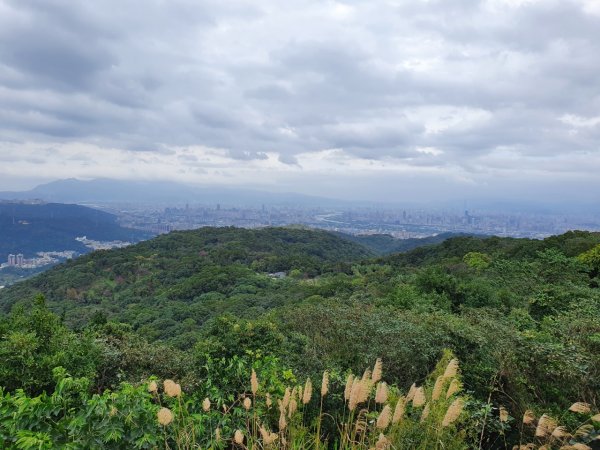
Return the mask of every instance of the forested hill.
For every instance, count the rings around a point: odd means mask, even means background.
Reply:
[[[114,318],[141,326],[147,323],[152,339],[168,335],[170,327],[182,327],[178,319],[193,318],[194,323],[201,324],[210,317],[225,311],[236,312],[246,316],[295,300],[297,296],[285,297],[272,274],[282,272],[294,278],[311,278],[323,273],[349,270],[350,263],[373,256],[369,249],[323,231],[286,228],[244,229],[236,228],[206,228],[189,231],[173,232],[123,249],[95,252],[54,268],[34,278],[0,291],[0,308],[6,312],[16,301],[30,299],[39,291],[45,295],[53,309],[66,313],[67,321],[73,325],[84,325],[94,312],[101,311]]]
[[[116,221],[116,216],[105,212],[79,205],[51,203],[36,204],[13,202],[0,202],[0,261],[4,262],[9,253],[22,253],[27,257],[33,257],[37,251],[56,251],[71,250],[84,252],[88,250],[84,245],[74,239],[80,236],[86,236],[91,239],[109,241],[114,240],[135,241],[148,236],[144,233],[120,227]]]
[[[478,252],[505,259],[515,260],[534,259],[539,252],[552,249],[557,251],[567,257],[575,257],[579,255],[600,243],[600,232],[576,231],[570,231],[561,235],[551,236],[542,240],[519,238],[507,238],[479,236],[459,236],[445,240],[434,246],[421,246],[409,252],[383,257],[382,261],[397,266],[420,266],[429,264],[440,263],[449,259],[459,259],[469,252]]]
[[[467,236],[463,233],[458,233],[448,232],[422,238],[410,238],[406,239],[396,238],[388,234],[353,235],[337,232],[336,234],[343,238],[360,244],[370,249],[380,255],[384,255],[396,253],[407,252],[416,248],[429,245],[437,244],[453,237],[462,236]]]
[[[284,387],[308,379],[319,380],[327,369],[334,387],[341,394],[348,370],[360,375],[377,358],[383,358],[385,382],[407,396],[414,382],[425,390],[433,419],[441,419],[446,412],[436,410],[440,398],[447,407],[456,391],[440,396],[439,383],[450,383],[442,366],[428,379],[438,360],[455,356],[460,363],[458,386],[468,393],[459,431],[442,435],[462,442],[454,450],[470,448],[503,449],[535,441],[536,425],[524,427],[521,419],[528,414],[560,418],[568,434],[589,445],[600,433],[600,421],[590,423],[600,407],[600,233],[571,232],[543,240],[459,237],[401,254],[377,256],[363,246],[323,231],[282,228],[257,229],[207,228],[172,233],[119,250],[94,252],[0,291],[0,405],[0,448],[12,448],[13,436],[29,436],[30,430],[53,434],[46,441],[67,442],[64,429],[76,429],[79,442],[92,442],[98,429],[107,448],[133,448],[142,423],[146,423],[154,443],[170,430],[156,424],[157,406],[142,381],[153,377],[180,381],[186,402],[201,419],[204,398],[214,401],[214,412],[233,404],[234,418],[227,435],[244,423],[249,413],[239,405],[240,393],[248,393],[252,370],[279,400],[284,394]],[[408,409],[398,426],[408,423],[428,425],[414,399]],[[131,430],[123,435],[129,445],[114,445],[114,430],[131,421]],[[433,442],[412,430],[399,448],[415,448],[414,442]],[[348,414],[343,401],[324,400],[338,418]],[[64,386],[79,386],[84,401],[64,403],[70,396]],[[64,404],[64,421],[56,423],[46,412]],[[278,415],[260,414],[276,427]],[[212,435],[202,428],[198,435],[208,443]],[[440,438],[440,427],[431,425],[436,440]],[[77,448],[100,448],[95,443]],[[89,397],[90,391],[105,394]],[[318,413],[318,397],[313,403]]]

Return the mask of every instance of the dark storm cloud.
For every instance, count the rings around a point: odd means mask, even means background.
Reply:
[[[593,121],[600,113],[600,11],[591,0],[490,0],[352,1],[226,2],[205,0],[72,2],[66,0],[22,1],[0,0],[0,140],[17,142],[88,143],[112,149],[162,155],[175,154],[174,148],[197,146],[222,149],[228,157],[241,161],[267,161],[269,153],[276,153],[278,162],[302,168],[300,155],[334,148],[365,161],[399,160],[420,170],[426,166],[477,175],[486,166],[520,168],[531,159],[558,158],[586,151],[590,159],[599,159],[600,122]],[[196,164],[195,155],[179,156],[181,163]]]

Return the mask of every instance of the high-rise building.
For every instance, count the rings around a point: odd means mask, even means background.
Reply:
[[[23,254],[20,254],[16,255],[16,265],[18,266],[22,266],[24,263],[24,256]]]
[[[8,259],[8,265],[11,266],[15,266],[16,264],[16,255],[12,254],[9,254]]]

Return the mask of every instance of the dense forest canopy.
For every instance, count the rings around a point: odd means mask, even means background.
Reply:
[[[206,396],[228,400],[243,389],[253,368],[276,389],[282,380],[318,379],[325,369],[342,377],[348,368],[357,373],[379,358],[384,359],[386,381],[406,391],[415,380],[423,382],[446,352],[452,352],[461,363],[462,383],[471,400],[467,404],[472,426],[485,415],[487,425],[472,438],[485,443],[484,448],[503,448],[504,442],[518,442],[517,429],[486,416],[506,405],[517,422],[526,410],[557,412],[580,400],[597,408],[600,397],[600,233],[575,231],[541,240],[461,236],[404,253],[382,256],[360,244],[323,231],[287,228],[244,229],[230,228],[207,228],[169,234],[122,249],[96,252],[61,265],[34,278],[0,291],[0,378],[7,393],[22,389],[27,396],[55,390],[57,366],[72,376],[88,380],[87,390],[100,393],[119,388],[122,382],[139,383],[151,376],[176,379],[199,402]]]

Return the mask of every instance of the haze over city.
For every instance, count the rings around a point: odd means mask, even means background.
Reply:
[[[30,189],[37,184],[65,178],[159,180],[219,186],[242,186],[364,201],[403,201],[490,200],[598,204],[600,185],[600,79],[600,4],[595,0],[383,1],[290,1],[228,2],[204,1],[75,3],[61,0],[27,2],[2,0],[0,4],[0,190]]]

